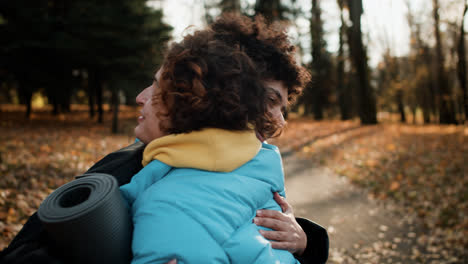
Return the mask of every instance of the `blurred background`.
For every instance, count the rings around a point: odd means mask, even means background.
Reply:
[[[71,110],[71,104],[88,105],[90,118],[96,116],[102,122],[103,105],[134,104],[135,96],[141,88],[146,86],[161,60],[162,47],[169,40],[180,40],[184,33],[207,24],[223,11],[234,11],[248,15],[263,14],[268,20],[286,24],[292,40],[299,48],[299,61],[308,67],[315,79],[307,88],[300,101],[292,110],[301,115],[309,115],[318,120],[331,118],[345,120],[359,118],[363,124],[374,124],[380,118],[393,118],[402,122],[423,123],[463,124],[467,112],[466,63],[464,20],[466,3],[462,0],[433,1],[429,0],[393,0],[365,1],[332,0],[312,1],[303,0],[247,1],[194,0],[164,1],[114,1],[110,2],[76,1],[2,1],[0,19],[1,39],[0,61],[0,103],[25,105],[26,116],[30,117],[33,106],[51,106],[53,114],[65,113]],[[118,124],[113,124],[114,133],[118,130]],[[117,112],[119,107],[112,107]]]
[[[135,103],[135,96],[151,83],[167,43],[180,40],[184,35],[208,24],[224,11],[238,12],[250,16],[261,14],[273,23],[282,23],[288,30],[291,40],[298,48],[298,61],[309,69],[313,78],[296,104],[288,110],[288,126],[281,136],[272,140],[281,150],[285,158],[286,182],[296,213],[316,220],[327,228],[331,237],[330,263],[468,263],[468,127],[468,99],[466,53],[467,2],[463,0],[127,0],[100,1],[88,0],[66,1],[62,0],[0,0],[0,233],[0,249],[5,247],[44,198],[56,188],[81,173],[106,154],[132,143],[138,108]],[[344,208],[336,207],[352,197],[361,197]],[[364,227],[374,225],[364,236],[357,235]],[[313,189],[317,181],[328,187]]]

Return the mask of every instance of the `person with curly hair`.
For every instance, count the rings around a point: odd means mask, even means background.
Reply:
[[[233,13],[225,13],[219,17],[210,25],[210,29],[215,33],[215,38],[231,45],[236,45],[251,58],[256,65],[256,69],[267,88],[267,106],[272,116],[278,119],[281,124],[279,129],[272,134],[258,135],[259,139],[263,140],[280,134],[283,127],[286,123],[283,117],[288,107],[295,102],[296,98],[301,94],[303,89],[310,80],[310,76],[306,69],[297,64],[295,58],[295,47],[289,40],[284,28],[279,24],[269,26],[261,15],[252,19]],[[275,198],[282,208],[282,212],[274,210],[260,210],[256,219],[258,224],[275,230],[260,232],[268,239],[272,239],[272,248],[286,249],[293,253],[303,263],[325,263],[328,258],[328,236],[326,230],[312,221],[302,218],[295,218],[291,207],[283,197],[275,194]]]
[[[175,258],[183,263],[229,262],[236,263],[294,263],[298,260],[302,263],[325,263],[328,256],[328,239],[325,229],[305,219],[295,219],[290,206],[284,198],[284,180],[280,156],[276,147],[261,142],[280,133],[285,123],[282,112],[300,93],[309,76],[294,60],[294,46],[290,44],[284,31],[276,29],[257,16],[255,20],[235,15],[223,15],[208,28],[187,36],[182,42],[173,44],[167,54],[164,63],[155,76],[153,84],[142,91],[136,99],[142,109],[135,132],[140,141],[126,148],[108,155],[87,171],[111,174],[117,178],[132,214],[135,226],[133,244],[134,263],[151,262],[163,263]],[[1,252],[0,259],[8,259],[12,263],[66,263],[49,246],[41,226],[35,213],[6,250]]]
[[[281,159],[277,147],[260,142],[279,133],[285,122],[280,111],[300,93],[301,87],[308,79],[308,73],[295,63],[293,50],[284,33],[273,33],[260,18],[250,24],[254,38],[228,27],[231,22],[242,26],[237,29],[250,29],[240,22],[250,23],[247,18],[225,15],[207,29],[198,31],[171,46],[160,69],[156,74],[154,82],[136,98],[142,108],[135,134],[146,146],[143,155],[143,168],[121,190],[131,210],[134,226],[132,249],[133,253],[133,263],[164,263],[174,258],[183,263],[209,263],[213,262],[230,263],[298,263],[293,255],[287,251],[286,242],[278,242],[275,249],[267,238],[279,241],[284,239],[275,237],[279,233],[255,224],[275,227],[274,221],[287,222],[282,214],[270,214],[271,210],[282,211],[276,201],[283,206],[289,206],[278,195],[284,196],[284,180]],[[306,242],[290,251],[301,254],[305,250]],[[282,64],[277,76],[273,70],[272,60]],[[257,57],[251,53],[258,46],[266,49]],[[225,32],[242,33],[231,39]]]
[[[134,226],[132,245],[133,258],[132,263],[164,263],[174,258],[183,263],[209,263],[214,262],[229,263],[266,263],[278,261],[285,263],[297,263],[289,251],[272,249],[269,242],[261,236],[253,220],[257,209],[280,209],[273,198],[272,191],[284,194],[284,180],[279,152],[274,146],[263,144],[257,139],[256,131],[261,135],[276,131],[280,122],[268,114],[266,103],[266,89],[251,59],[238,48],[215,39],[212,30],[202,30],[187,36],[179,43],[174,43],[169,49],[152,85],[148,89],[151,95],[144,99],[145,91],[136,98],[142,109],[134,134],[146,145],[143,155],[144,168],[133,177],[130,183],[122,186],[121,190],[129,206]]]
[[[277,148],[262,141],[280,133],[285,123],[282,112],[300,93],[309,76],[294,60],[294,46],[289,43],[285,32],[266,24],[261,18],[252,19],[233,15],[223,15],[208,28],[187,36],[182,42],[173,44],[167,53],[164,63],[155,76],[153,84],[142,91],[136,99],[142,109],[135,132],[140,141],[122,150],[109,154],[86,172],[110,173],[117,179],[131,212],[135,226],[133,244],[134,263],[150,262],[164,263],[174,258],[183,263],[221,262],[226,263],[296,263],[325,263],[328,255],[328,238],[325,229],[305,219],[295,219],[291,208],[284,198],[284,179],[280,156]],[[2,251],[0,259],[8,259],[12,263],[66,263],[50,247],[35,213],[6,250]]]

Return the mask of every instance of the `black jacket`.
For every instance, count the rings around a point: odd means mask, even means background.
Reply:
[[[60,264],[67,263],[66,258],[57,251],[49,239],[38,218],[35,212],[28,220],[20,231],[7,248],[0,252],[0,263],[7,263],[16,264],[25,263],[32,264],[43,263]],[[90,168],[86,173],[104,173],[109,174],[115,177],[120,185],[126,184],[142,167],[141,163],[144,146],[142,142],[137,142],[129,146],[106,156]],[[295,256],[302,264],[311,263],[325,263],[328,258],[329,244],[328,235],[325,229],[319,225],[309,220],[301,218],[296,218],[297,222],[301,225],[307,236],[308,244],[302,256]]]

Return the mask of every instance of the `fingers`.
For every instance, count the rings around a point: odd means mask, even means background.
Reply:
[[[259,230],[259,231],[263,237],[264,237],[267,239],[277,241],[285,241],[289,240],[288,237],[290,235],[288,232],[276,231]]]
[[[291,242],[278,242],[272,241],[271,244],[272,248],[278,249],[282,249],[287,250],[293,253],[296,246],[295,243]]]
[[[274,210],[258,210],[255,218],[254,219],[254,223],[259,226],[272,229],[274,231],[260,230],[259,231],[266,239],[270,240],[273,248],[280,249],[284,249],[294,253],[302,254],[307,246],[307,237],[301,226],[296,221],[292,208],[286,200],[277,193],[275,191],[274,196],[275,201],[280,205],[282,212]]]
[[[285,222],[285,221],[272,218],[260,217],[255,217],[254,219],[254,223],[259,226],[261,226],[272,229],[276,231],[288,230],[287,222]]]
[[[286,199],[282,197],[276,192],[274,194],[274,198],[275,200],[280,206],[283,212],[286,213],[288,211],[292,210],[291,206],[289,204],[286,200]]]
[[[166,264],[177,264],[177,260],[175,259],[173,259]]]
[[[287,221],[287,217],[284,213],[274,210],[257,210],[256,216],[258,217],[265,218],[270,218],[279,220],[283,221]]]
[[[299,238],[293,234],[289,232],[279,231],[275,231],[259,230],[260,234],[264,237],[270,241],[272,247],[278,249],[284,249],[289,251],[292,253],[298,252],[304,250],[298,244]]]

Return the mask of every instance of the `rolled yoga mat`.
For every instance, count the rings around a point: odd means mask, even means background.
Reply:
[[[131,259],[131,244],[132,226],[129,213],[119,189],[116,179],[108,174],[94,173],[87,174],[58,188],[43,201],[38,210],[38,216],[51,240],[55,242],[55,246],[66,259],[73,263],[129,263]]]

